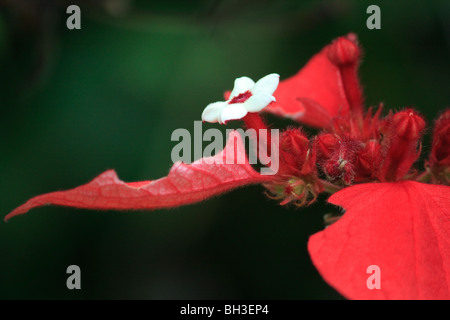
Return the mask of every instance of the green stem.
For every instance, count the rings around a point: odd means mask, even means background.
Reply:
[[[331,183],[327,181],[320,179],[320,181],[322,184],[324,188],[324,191],[328,193],[332,194],[342,189],[343,188],[342,186],[338,186]]]
[[[425,171],[421,173],[421,174],[417,176],[415,180],[419,182],[427,183],[430,182],[431,176],[431,172],[429,170],[425,170]]]

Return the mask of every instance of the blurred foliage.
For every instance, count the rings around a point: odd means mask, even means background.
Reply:
[[[448,1],[370,1],[352,0],[338,1],[238,0],[158,1],[106,0],[100,1],[2,0],[0,4],[1,123],[0,128],[0,211],[4,215],[34,195],[71,188],[89,181],[106,169],[114,168],[124,181],[152,180],[166,175],[171,165],[170,152],[175,143],[169,140],[175,128],[191,129],[208,102],[220,100],[225,89],[230,89],[236,77],[246,75],[256,79],[275,71],[285,78],[297,72],[311,56],[336,37],[351,32],[357,33],[365,53],[360,73],[368,105],[385,102],[386,109],[399,109],[406,106],[416,106],[431,124],[438,112],[450,104],[450,7]],[[336,210],[321,197],[318,203],[302,210],[282,207],[264,196],[261,186],[240,189],[202,203],[175,209],[150,212],[99,212],[57,207],[40,208],[0,225],[0,299],[342,299],[340,295],[325,283],[311,263],[306,248],[308,237],[323,228],[323,214]],[[82,290],[71,291],[66,288],[66,269],[71,263],[82,267]],[[81,30],[68,30],[66,9],[69,4],[79,4],[82,15]],[[382,30],[368,30],[366,9],[372,3],[381,7]],[[269,117],[268,121],[276,127],[287,126],[292,122]],[[203,124],[204,130],[218,125]],[[430,144],[425,143],[423,149],[426,154]]]

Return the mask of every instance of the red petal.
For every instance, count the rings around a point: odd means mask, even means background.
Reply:
[[[333,195],[328,202],[341,206],[347,210],[340,220],[326,229],[311,236],[307,246],[313,262],[325,280],[347,298],[354,299],[450,299],[450,187],[446,186],[424,184],[411,181],[396,183],[362,184],[347,188]],[[380,289],[368,289],[366,282],[372,274],[367,272],[367,268],[372,265],[380,266]]]
[[[89,183],[70,190],[54,192],[36,196],[17,208],[5,217],[5,221],[14,216],[25,213],[33,208],[49,204],[81,208],[126,210],[135,209],[151,209],[173,207],[197,202],[240,186],[272,180],[273,176],[261,175],[252,169],[245,155],[245,149],[239,133],[232,132],[223,151],[215,156],[198,160],[189,165],[178,163],[174,164],[167,177],[152,181],[126,183],[120,180],[114,170],[106,171]],[[246,161],[242,164],[238,164],[240,157]]]
[[[331,118],[340,115],[344,115],[349,113],[349,107],[339,70],[329,59],[327,55],[328,45],[317,54],[295,75],[285,80],[281,81],[274,95],[276,101],[263,110],[269,112],[282,116],[292,118],[305,124],[317,127],[327,127],[330,123]]]

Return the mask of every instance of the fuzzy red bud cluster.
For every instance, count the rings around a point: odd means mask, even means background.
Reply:
[[[406,178],[415,172],[411,168],[419,156],[421,148],[421,140],[425,127],[425,121],[422,116],[410,108],[395,113],[390,113],[383,119],[379,119],[380,112],[376,112],[374,116],[368,116],[360,123],[354,122],[355,117],[337,118],[327,131],[321,133],[309,140],[300,129],[290,129],[282,133],[280,140],[280,175],[289,176],[312,180],[315,175],[318,180],[321,173],[328,182],[343,186],[361,182],[380,181],[398,181]],[[436,135],[433,149],[431,165],[435,166],[450,161],[450,156],[448,140],[450,128],[449,113],[441,117],[435,130]]]
[[[299,203],[310,203],[304,200],[308,192],[316,197],[317,192],[324,188],[329,190],[366,182],[388,182],[409,179],[437,183],[450,184],[450,109],[443,113],[436,122],[433,132],[432,149],[429,158],[425,164],[427,171],[419,174],[414,165],[420,155],[422,148],[422,137],[425,131],[426,121],[419,113],[411,108],[406,108],[397,112],[390,112],[382,118],[382,103],[375,111],[372,106],[365,110],[363,95],[358,76],[358,69],[362,54],[355,34],[350,34],[338,38],[326,47],[326,56],[337,76],[342,100],[340,104],[341,112],[321,128],[325,129],[317,135],[309,139],[301,129],[288,129],[280,135],[280,169],[278,174],[281,182],[276,182],[271,190],[286,203],[294,199]],[[315,110],[320,108],[307,99],[303,99],[302,104],[309,106],[309,110]]]
[[[288,129],[281,134],[279,146],[280,164],[278,175],[281,179],[277,182],[271,183],[266,186],[270,193],[270,197],[281,201],[281,204],[293,203],[298,206],[300,206],[314,202],[319,193],[323,191],[323,187],[318,178],[318,173],[316,163],[316,150],[314,146],[300,128]]]

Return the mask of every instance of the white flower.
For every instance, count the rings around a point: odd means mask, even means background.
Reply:
[[[272,96],[278,85],[279,81],[279,75],[274,73],[275,74],[270,74],[262,78],[255,83],[253,80],[247,77],[240,77],[235,80],[234,87],[228,100],[211,103],[205,108],[202,114],[202,120],[207,122],[223,124],[230,120],[242,119],[248,112],[259,112],[276,99]]]

